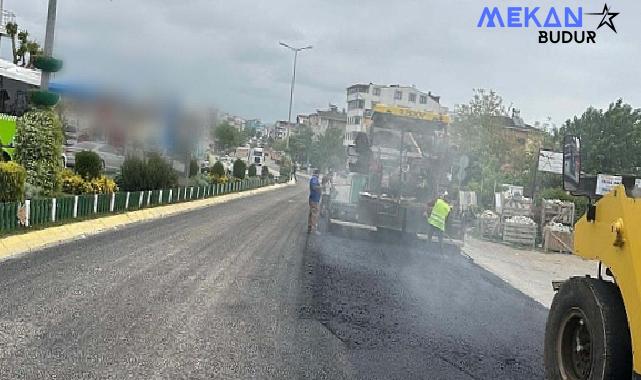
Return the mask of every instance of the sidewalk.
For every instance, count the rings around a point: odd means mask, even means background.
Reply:
[[[572,276],[583,276],[587,274],[596,276],[598,262],[583,259],[577,256],[565,254],[545,253],[538,251],[516,249],[510,246],[467,237],[462,251],[476,263],[487,270],[495,274],[509,284],[548,308],[550,307],[554,294],[551,284],[553,280],[565,280]]]

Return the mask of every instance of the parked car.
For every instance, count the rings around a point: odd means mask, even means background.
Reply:
[[[75,154],[82,151],[92,151],[98,154],[102,162],[103,170],[108,173],[114,173],[119,171],[125,159],[124,155],[119,152],[118,149],[108,144],[96,142],[83,142],[73,145],[64,147],[66,162],[67,167],[75,167]]]

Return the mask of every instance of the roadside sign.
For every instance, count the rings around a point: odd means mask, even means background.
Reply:
[[[622,183],[622,176],[610,175],[602,174],[598,174],[595,193],[598,195],[604,195],[610,191],[616,186]]]
[[[542,172],[549,172],[557,174],[563,174],[563,153],[544,150],[540,150],[539,153],[538,166],[538,170]]]

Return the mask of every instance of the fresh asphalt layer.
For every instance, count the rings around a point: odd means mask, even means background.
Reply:
[[[420,241],[407,244],[369,232],[365,234],[342,231],[307,237],[305,185],[283,188],[128,227],[23,255],[0,263],[0,379],[234,379],[239,378],[386,379],[542,379],[542,348],[546,309],[450,248],[442,253],[429,251]]]

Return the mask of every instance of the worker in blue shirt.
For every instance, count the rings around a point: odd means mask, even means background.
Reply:
[[[321,187],[319,179],[319,170],[315,169],[309,183],[310,192],[309,199],[309,205],[308,228],[308,233],[315,232],[317,233],[316,229],[319,210],[319,204],[321,197]]]

